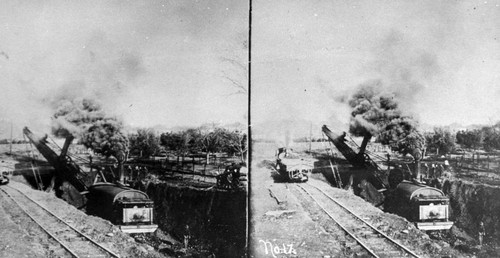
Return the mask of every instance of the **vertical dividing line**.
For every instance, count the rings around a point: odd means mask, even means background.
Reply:
[[[252,0],[249,0],[249,13],[248,48],[248,131],[247,144],[248,148],[247,155],[247,179],[248,177],[247,186],[247,193],[246,206],[247,214],[246,221],[247,219],[246,232],[246,248],[247,256],[250,257],[251,251],[250,252],[251,242],[250,234],[251,228],[251,216],[252,212],[251,205],[251,193],[252,195],[251,186],[252,182],[251,178],[252,170],[252,142],[251,129],[252,125],[251,116],[251,62],[252,32]]]

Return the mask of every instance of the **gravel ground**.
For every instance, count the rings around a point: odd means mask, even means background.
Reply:
[[[29,196],[75,227],[95,240],[99,242],[122,257],[165,257],[154,250],[151,246],[134,242],[136,241],[127,234],[121,232],[118,228],[107,221],[97,217],[89,216],[51,194],[34,190],[23,184],[17,182],[11,181],[9,185],[21,190]],[[0,199],[0,228],[2,228],[2,237],[0,240],[0,257],[65,257],[65,255],[51,238],[39,228],[16,207],[13,202],[8,200],[2,195]]]
[[[273,161],[273,152],[257,142],[254,146],[255,153],[251,180],[251,200],[250,257],[271,257],[275,255],[281,257],[354,257],[361,254],[356,253],[357,248],[331,221],[308,200],[294,188],[292,184],[278,183],[273,180],[273,171],[269,166]],[[387,214],[376,208],[350,192],[331,187],[327,183],[310,178],[309,183],[319,186],[348,207],[354,212],[423,257],[467,257],[467,255],[460,253],[452,248],[445,242],[432,239],[405,219],[392,214]]]

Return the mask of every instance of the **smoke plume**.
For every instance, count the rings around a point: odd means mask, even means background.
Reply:
[[[365,140],[377,136],[377,140],[383,144],[389,145],[394,149],[402,154],[410,154],[416,159],[420,159],[420,149],[422,149],[425,141],[423,136],[418,130],[418,122],[412,117],[404,113],[399,107],[396,95],[390,92],[383,92],[384,88],[381,81],[373,81],[359,86],[358,91],[349,99],[348,104],[352,108],[349,131],[356,136],[365,137]]]
[[[382,81],[373,81],[359,86],[358,91],[353,94],[349,100],[348,103],[352,109],[349,130],[351,133],[357,136],[376,136],[384,126],[393,120],[401,117],[401,110],[399,110],[394,94],[388,93],[380,92]]]
[[[122,131],[123,127],[122,123],[115,117],[107,116],[98,103],[90,99],[79,98],[72,100],[62,100],[53,117],[52,124],[52,130],[53,134],[59,137],[67,137],[71,135],[79,139],[84,146],[104,155],[108,157],[113,156],[119,160],[123,160],[123,155],[127,152],[128,146],[128,139]]]

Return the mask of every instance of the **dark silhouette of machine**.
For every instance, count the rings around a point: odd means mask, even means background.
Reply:
[[[120,182],[111,183],[106,181],[104,172],[99,169],[91,170],[88,172],[84,171],[70,156],[68,151],[71,143],[75,137],[71,136],[67,137],[59,155],[49,146],[48,136],[39,137],[35,135],[26,127],[22,130],[24,134],[43,156],[55,169],[52,182],[56,192],[56,196],[61,197],[63,193],[61,189],[63,182],[68,182],[83,196],[87,197],[86,207],[87,211],[90,215],[95,215],[111,221],[120,227],[121,230],[128,233],[144,233],[156,231],[157,225],[153,224],[153,203],[146,194],[140,191],[127,187]],[[96,178],[101,178],[102,182],[96,183]],[[122,178],[121,174],[114,178],[117,179]]]
[[[291,150],[283,147],[276,150],[276,162],[274,167],[280,176],[281,180],[285,182],[303,183],[308,181],[309,177],[307,176],[310,171],[308,164],[302,159],[297,157],[293,157]],[[283,157],[279,156],[283,153]]]
[[[454,224],[448,220],[449,218],[449,198],[440,190],[420,183],[412,179],[413,172],[408,168],[407,174],[403,169],[397,167],[391,170],[387,171],[382,170],[366,151],[367,141],[363,141],[360,151],[356,153],[347,143],[346,133],[340,135],[333,132],[324,124],[322,131],[351,165],[353,166],[344,176],[340,176],[348,184],[342,184],[353,188],[354,193],[362,197],[376,206],[383,207],[385,211],[397,214],[406,218],[411,221],[416,223],[417,228],[424,230],[434,230],[449,229]]]
[[[9,179],[7,175],[4,175],[3,172],[0,176],[0,185],[4,185],[9,183],[10,180]]]
[[[24,134],[43,156],[55,169],[55,173],[52,181],[58,197],[62,197],[62,192],[60,191],[60,187],[64,181],[69,182],[77,190],[81,193],[86,193],[88,190],[87,184],[84,180],[89,178],[88,174],[83,172],[79,166],[67,155],[69,147],[74,138],[71,136],[67,137],[59,155],[48,146],[48,136],[38,137],[33,134],[26,126],[23,130]]]
[[[323,132],[345,158],[352,166],[349,177],[344,176],[343,179],[346,183],[342,185],[354,186],[355,187],[364,180],[368,182],[379,191],[385,191],[388,187],[388,177],[371,158],[365,151],[366,146],[361,148],[357,154],[347,143],[346,134],[337,134],[333,132],[325,125],[321,128]]]
[[[240,171],[242,166],[239,164],[232,163],[231,165],[227,166],[226,167],[223,173],[220,174],[216,176],[216,185],[218,188],[225,189],[238,189],[240,182]]]

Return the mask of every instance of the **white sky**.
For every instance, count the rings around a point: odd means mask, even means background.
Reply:
[[[318,0],[314,1],[282,0],[271,1],[255,0],[253,6],[254,19],[252,45],[252,111],[255,124],[279,118],[294,119],[298,121],[305,119],[317,123],[335,123],[339,121],[348,122],[349,110],[338,100],[353,91],[356,86],[371,80],[382,80],[386,90],[397,92],[403,99],[402,107],[417,116],[422,124],[445,125],[457,122],[465,125],[478,123],[489,124],[500,120],[500,1],[392,1],[352,0],[338,1]]]
[[[194,126],[209,122],[228,123],[246,123],[247,107],[247,95],[231,94],[238,91],[227,77],[245,86],[247,82],[246,66],[238,67],[247,63],[248,27],[248,3],[244,1],[221,0],[211,1],[178,0],[106,1],[31,1],[3,1],[0,10],[0,83],[3,97],[0,103],[0,120],[13,121],[17,126],[42,127],[50,125],[50,118],[53,113],[52,103],[62,97],[87,96],[101,101],[109,113],[122,117],[126,124],[134,127],[165,126]]]
[[[122,117],[127,125],[148,127],[160,124],[169,127],[215,122],[225,123],[246,122],[247,95],[230,95],[237,90],[227,77],[243,85],[247,83],[246,70],[248,26],[248,2],[227,0],[209,1],[180,0],[174,1],[13,1],[2,1],[0,12],[0,83],[3,97],[0,103],[0,121],[13,121],[20,126],[41,127],[49,125],[52,112],[51,104],[60,97],[85,96],[100,99],[108,112]],[[339,100],[350,94],[356,86],[371,80],[382,80],[386,90],[395,91],[404,100],[403,107],[417,116],[422,123],[433,125],[491,123],[500,120],[500,43],[500,1],[417,1],[347,0],[343,1],[253,0],[252,53],[252,123],[257,124],[279,118],[317,123],[347,122],[350,112]]]

